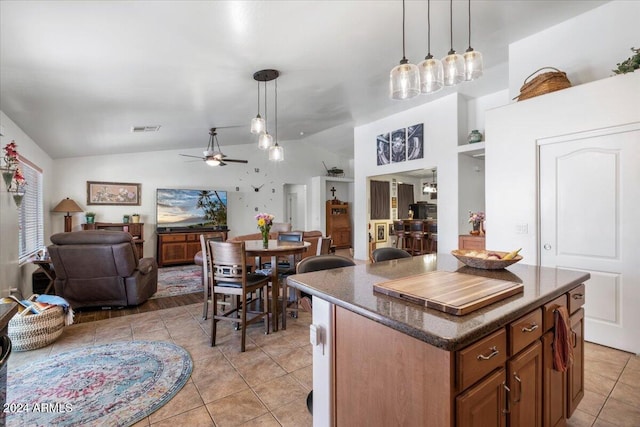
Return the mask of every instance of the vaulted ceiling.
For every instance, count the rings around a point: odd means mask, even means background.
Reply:
[[[256,137],[248,132],[250,119],[257,114],[257,85],[252,76],[255,71],[266,68],[278,68],[278,140],[303,142],[307,136],[331,129],[326,148],[352,158],[353,127],[457,91],[473,97],[507,88],[508,44],[598,6],[606,1],[472,0],[472,46],[484,54],[485,76],[480,80],[407,101],[393,101],[388,98],[388,74],[402,57],[402,4],[399,0],[387,1],[15,1],[0,1],[0,108],[53,158],[186,148],[205,148],[210,126],[241,126],[218,132],[222,146],[256,143]],[[407,57],[415,64],[424,58],[427,48],[426,1],[407,1],[406,38]],[[431,1],[431,52],[439,58],[449,50],[449,1]],[[467,49],[467,1],[453,1],[454,47],[459,53]],[[133,126],[159,126],[159,132],[131,132]],[[273,135],[273,104],[268,115]],[[273,101],[273,85],[268,86]]]

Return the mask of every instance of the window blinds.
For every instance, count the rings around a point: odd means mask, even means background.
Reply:
[[[20,166],[27,183],[26,188],[26,192],[19,210],[19,249],[18,254],[20,263],[25,262],[25,260],[39,250],[44,246],[43,198],[43,194],[42,170],[24,158],[20,158]]]

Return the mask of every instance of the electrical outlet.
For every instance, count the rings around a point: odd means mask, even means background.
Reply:
[[[526,223],[519,223],[521,224],[516,224],[515,229],[515,233],[518,234],[528,234],[528,224]]]

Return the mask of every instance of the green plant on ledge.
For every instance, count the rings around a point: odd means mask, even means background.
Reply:
[[[95,216],[96,216],[95,212],[85,212],[86,223],[89,224],[93,224],[95,221]]]
[[[623,74],[633,72],[640,67],[640,50],[632,47],[631,49],[635,54],[631,57],[624,61],[615,65],[618,65],[617,69],[611,70],[616,74]]]

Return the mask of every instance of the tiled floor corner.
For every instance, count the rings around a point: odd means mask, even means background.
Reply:
[[[301,312],[298,319],[287,319],[287,330],[265,335],[262,324],[251,326],[247,335],[247,349],[245,353],[239,353],[239,333],[226,322],[220,322],[217,347],[210,347],[210,321],[202,321],[202,304],[193,304],[183,306],[89,322],[69,326],[55,343],[45,348],[27,352],[14,352],[9,359],[10,368],[19,366],[49,355],[89,345],[132,340],[155,340],[173,342],[189,350],[194,363],[193,374],[183,389],[163,407],[135,426],[172,426],[180,425],[209,426],[312,426],[312,419],[306,408],[306,397],[312,386],[312,359],[311,346],[308,342],[309,313]],[[586,342],[585,355],[585,396],[568,425],[574,427],[640,426],[640,357]]]

